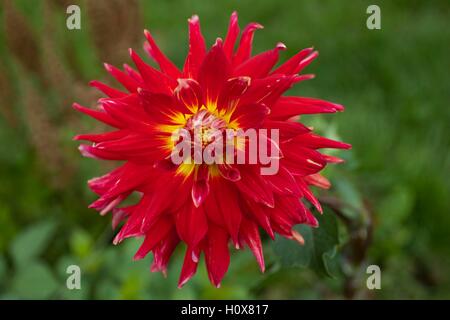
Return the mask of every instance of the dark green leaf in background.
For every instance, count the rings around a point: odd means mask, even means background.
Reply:
[[[14,260],[17,265],[24,265],[30,260],[36,257],[43,252],[51,240],[55,230],[56,224],[54,221],[45,221],[40,223],[32,225],[26,229],[20,234],[15,238],[11,245],[11,255],[13,256]]]
[[[48,266],[38,261],[29,261],[29,263],[20,267],[16,272],[12,281],[12,292],[21,298],[28,299],[45,299],[50,298],[57,288],[58,284],[56,280]]]
[[[279,256],[282,267],[310,267],[316,272],[321,275],[334,276],[337,268],[335,260],[337,252],[336,248],[339,243],[337,221],[335,215],[329,210],[325,210],[324,214],[316,216],[319,221],[319,228],[314,228],[304,225],[299,225],[294,227],[303,237],[305,241],[304,246],[300,245],[295,241],[280,237],[274,242],[273,246],[275,253]]]

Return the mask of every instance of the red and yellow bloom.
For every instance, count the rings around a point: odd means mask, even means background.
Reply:
[[[97,111],[74,103],[74,108],[112,127],[112,132],[78,135],[74,139],[91,141],[91,145],[81,144],[82,155],[100,159],[126,161],[123,165],[103,176],[89,181],[89,186],[100,198],[90,205],[102,214],[112,211],[113,226],[124,223],[114,240],[115,245],[127,237],[145,237],[134,259],[144,258],[149,252],[153,253],[152,271],[165,271],[171,255],[180,242],[186,243],[186,253],[179,281],[180,287],[194,275],[200,258],[203,252],[210,280],[215,286],[219,285],[229,266],[229,242],[237,248],[250,247],[260,267],[264,272],[264,260],[259,231],[261,227],[273,240],[275,233],[302,242],[302,237],[291,228],[297,224],[317,225],[317,221],[302,200],[306,199],[322,212],[320,204],[309,189],[310,184],[327,189],[330,185],[328,180],[319,174],[328,162],[340,162],[340,158],[324,155],[316,150],[323,148],[350,148],[350,145],[318,136],[292,118],[301,114],[332,113],[344,110],[341,105],[317,99],[282,95],[296,83],[310,79],[313,75],[299,75],[318,55],[311,47],[303,50],[275,69],[280,51],[286,48],[281,42],[271,50],[252,56],[251,51],[254,32],[263,26],[251,22],[243,31],[236,49],[235,44],[240,32],[236,13],[232,14],[225,41],[219,38],[208,51],[201,33],[198,16],[193,16],[189,21],[189,49],[183,69],[179,70],[160,50],[149,32],[145,30],[146,42],[144,48],[159,65],[159,70],[148,65],[130,48],[130,54],[137,71],[126,65],[123,71],[105,63],[106,70],[126,88],[122,92],[95,80],[90,83],[109,97],[100,99]],[[276,175],[261,176],[259,164],[209,164],[184,163],[177,165],[170,161],[170,155],[176,144],[171,137],[174,131],[185,128],[190,130],[200,123],[202,140],[207,146],[210,129],[279,129],[280,137],[277,147],[280,152],[279,169]],[[120,203],[134,192],[141,194],[139,202],[133,205],[119,207]]]

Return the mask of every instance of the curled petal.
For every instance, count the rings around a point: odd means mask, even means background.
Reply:
[[[261,29],[264,27],[257,23],[251,23],[246,26],[244,30],[240,41],[239,46],[235,55],[233,58],[233,66],[237,66],[245,61],[250,57],[252,49],[252,45],[254,33],[257,29]]]
[[[270,71],[279,59],[279,50],[285,50],[286,46],[282,43],[278,43],[275,49],[270,50],[259,54],[252,57],[241,64],[235,68],[233,74],[236,76],[248,76],[252,78],[261,78],[267,76]]]
[[[247,77],[237,77],[228,79],[225,84],[219,96],[218,108],[230,111],[234,110],[241,95],[244,94],[250,85],[251,81],[251,77]]]
[[[193,79],[184,79],[178,78],[178,85],[174,91],[176,97],[178,101],[184,105],[192,112],[197,110],[204,104],[203,100],[202,91],[200,86],[198,82]]]
[[[272,72],[272,74],[294,74],[298,73],[298,67],[301,62],[313,52],[313,48],[307,48],[302,50]]]

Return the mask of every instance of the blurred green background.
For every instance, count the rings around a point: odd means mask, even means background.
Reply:
[[[60,1],[2,0],[0,9],[0,298],[103,299],[186,299],[257,298],[274,299],[347,298],[351,299],[450,298],[450,129],[450,44],[450,1],[301,1],[297,0],[217,1],[140,1],[110,0]],[[261,52],[281,41],[289,48],[281,57],[282,62],[302,48],[313,46],[320,51],[320,56],[305,72],[316,74],[316,79],[297,85],[291,92],[300,95],[318,97],[345,104],[347,110],[341,114],[304,117],[303,121],[329,137],[341,139],[352,144],[354,149],[338,154],[348,160],[345,164],[328,168],[326,174],[334,184],[330,190],[319,194],[327,207],[320,229],[308,234],[326,244],[314,257],[305,258],[305,249],[280,238],[274,243],[264,241],[268,270],[262,275],[248,250],[233,253],[230,269],[219,290],[210,285],[203,265],[190,283],[180,290],[176,286],[182,260],[182,248],[175,253],[167,278],[149,271],[151,256],[136,263],[131,259],[140,241],[128,240],[116,247],[110,242],[113,236],[109,217],[102,217],[86,207],[95,198],[86,185],[87,179],[105,173],[116,165],[81,158],[71,137],[78,133],[104,130],[99,124],[73,111],[70,106],[74,101],[93,106],[100,96],[86,85],[91,78],[110,82],[101,66],[106,61],[114,64],[131,63],[126,51],[131,46],[142,53],[143,28],[151,30],[163,51],[180,66],[187,51],[187,18],[195,13],[200,16],[203,32],[210,46],[217,36],[224,37],[230,13],[238,10],[241,27],[254,20],[266,26],[255,34],[254,52]],[[65,24],[67,6],[74,3],[80,5],[82,30],[68,31]],[[366,266],[379,264],[382,274],[382,290],[367,290],[366,285]],[[82,290],[66,289],[66,268],[73,263],[82,268]],[[366,9],[372,3],[381,7],[382,30],[368,30]]]

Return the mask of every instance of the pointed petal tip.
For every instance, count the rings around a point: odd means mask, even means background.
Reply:
[[[137,254],[133,256],[133,261],[138,261],[142,259],[143,257],[141,255],[137,255]]]
[[[196,14],[192,15],[188,20],[188,22],[191,24],[197,24],[199,21],[199,16]]]
[[[341,112],[345,110],[345,107],[343,105],[339,104],[334,104],[334,108],[335,108],[337,112]]]
[[[108,63],[104,62],[106,63],[103,64],[105,69],[109,72],[111,72],[113,70],[113,66]]]
[[[279,41],[276,45],[276,49],[281,50],[286,50],[287,48],[287,47],[284,43],[280,42]]]
[[[215,42],[214,47],[218,46],[221,47],[222,47],[223,43],[223,41],[221,37],[217,37]]]
[[[293,239],[299,243],[300,245],[304,245],[305,241],[302,235],[296,231],[294,230],[291,231],[291,232]]]
[[[253,23],[254,28],[257,29],[264,29],[264,26],[258,23]]]

